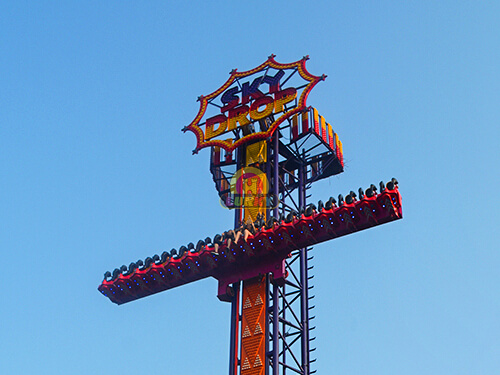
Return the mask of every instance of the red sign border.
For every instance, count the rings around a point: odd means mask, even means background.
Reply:
[[[215,146],[221,147],[228,152],[232,151],[245,143],[270,138],[274,132],[284,120],[302,111],[307,108],[306,101],[308,96],[313,87],[320,81],[325,79],[327,75],[318,76],[314,76],[307,71],[305,64],[309,57],[305,55],[302,59],[292,63],[284,64],[279,63],[274,59],[275,55],[271,55],[264,63],[253,69],[239,73],[235,68],[230,74],[230,78],[220,88],[208,95],[199,97],[200,104],[200,108],[198,113],[194,120],[186,127],[182,129],[184,132],[188,130],[194,133],[197,138],[197,144],[193,153],[198,153],[198,151],[206,147]],[[249,76],[263,70],[268,67],[279,69],[289,69],[296,68],[303,79],[309,82],[302,92],[298,102],[298,107],[285,113],[273,122],[267,131],[255,133],[241,138],[234,143],[221,140],[214,140],[204,141],[204,131],[198,125],[206,111],[208,105],[208,101],[216,97],[222,93],[238,78]]]

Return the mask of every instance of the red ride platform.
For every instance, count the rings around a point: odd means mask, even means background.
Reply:
[[[325,207],[318,210],[310,206],[304,213],[270,225],[263,226],[245,240],[242,235],[236,242],[227,238],[220,240],[217,251],[212,243],[185,251],[181,254],[172,256],[167,253],[146,260],[142,266],[127,270],[123,269],[108,275],[97,289],[116,304],[122,304],[210,276],[219,280],[218,298],[226,301],[230,299],[230,283],[256,276],[260,274],[272,273],[275,280],[287,277],[283,261],[293,251],[299,249],[402,218],[401,197],[397,185],[393,185],[393,189],[386,188],[383,192],[357,200],[353,198],[351,204],[343,203],[339,206]]]

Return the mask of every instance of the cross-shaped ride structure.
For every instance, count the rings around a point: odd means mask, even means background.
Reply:
[[[401,197],[396,179],[343,195],[313,204],[306,202],[308,190],[314,182],[344,172],[342,144],[332,127],[316,109],[306,105],[307,96],[314,86],[327,77],[310,75],[305,66],[308,56],[294,63],[279,64],[271,54],[268,60],[256,68],[245,72],[231,71],[230,77],[223,86],[209,95],[199,97],[200,109],[192,123],[182,130],[196,134],[197,144],[193,153],[210,146],[210,171],[223,206],[235,212],[234,226],[219,234],[147,258],[105,273],[99,291],[114,303],[122,304],[210,276],[218,280],[218,299],[231,303],[231,323],[229,375],[276,375],[290,373],[308,375],[316,372],[311,369],[312,337],[310,292],[312,288],[309,263],[313,245],[402,218]]]

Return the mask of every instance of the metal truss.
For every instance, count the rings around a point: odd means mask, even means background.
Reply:
[[[310,318],[309,293],[310,289],[308,271],[312,268],[308,267],[309,258],[308,253],[313,248],[305,248],[292,252],[289,259],[284,260],[288,277],[284,280],[284,284],[270,280],[269,284],[268,325],[269,342],[268,349],[268,366],[266,374],[278,375],[293,374],[308,375],[312,374],[311,369],[310,350]],[[281,194],[279,207],[275,208],[273,213],[276,218],[279,216],[305,207],[307,186],[306,188],[307,164],[305,158],[297,158],[295,162],[299,166],[297,176],[287,170],[284,163],[279,161],[280,152],[290,154],[291,149],[279,141],[279,130],[273,139],[272,146],[272,168],[273,175],[269,176],[273,183],[274,194]],[[288,184],[281,177],[287,175],[291,177]],[[285,146],[288,150],[279,150]],[[292,153],[296,156],[301,156],[297,153]],[[295,192],[296,199],[292,198]]]
[[[311,369],[311,365],[316,359],[311,360],[311,353],[316,349],[311,347],[311,342],[316,338],[311,338],[311,331],[316,328],[310,326],[310,321],[315,318],[309,314],[314,307],[309,305],[309,301],[313,298],[309,296],[309,291],[314,287],[309,283],[313,276],[308,276],[308,271],[313,268],[306,265],[313,257],[308,255],[312,248],[307,248],[293,252],[286,262],[286,268],[289,275],[283,286],[271,283],[270,289],[270,299],[272,303],[269,308],[269,324],[271,328],[269,336],[270,347],[269,356],[269,374],[275,375],[294,374],[313,374],[317,371]]]

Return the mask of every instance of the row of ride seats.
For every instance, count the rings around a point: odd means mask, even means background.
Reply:
[[[365,190],[358,188],[358,196],[353,190],[344,197],[341,193],[336,201],[332,196],[324,203],[320,200],[317,205],[311,204],[305,207],[300,207],[298,211],[292,210],[286,216],[280,213],[278,218],[274,217],[270,217],[266,222],[262,216],[258,216],[257,220],[249,227],[248,225],[235,229],[242,231],[246,228],[253,234],[264,227],[269,230],[276,224],[283,222],[288,223],[292,222],[295,218],[299,218],[303,215],[309,217],[316,212],[321,212],[325,209],[330,210],[334,207],[340,207],[346,204],[351,204],[355,202],[357,198],[362,199],[366,197],[371,198],[377,194],[377,187],[372,183],[369,188]],[[156,254],[151,257],[147,257],[144,261],[140,260],[136,262],[132,262],[129,266],[123,265],[112,272],[108,271],[104,274],[105,281],[112,281],[122,274],[127,275],[134,273],[136,269],[143,270],[148,268],[154,263],[158,265],[164,264],[171,258],[177,259],[183,256],[185,252],[197,253],[201,251],[205,246],[212,247],[216,244],[220,246],[228,239],[235,240],[235,231],[230,231],[214,235],[213,241],[209,236],[204,240],[199,240],[195,246],[192,242],[185,246],[181,246],[178,251],[174,248],[170,252],[165,251],[160,255]],[[394,190],[398,183],[397,179],[393,178],[385,185],[382,180],[379,184],[380,192],[387,190]]]

